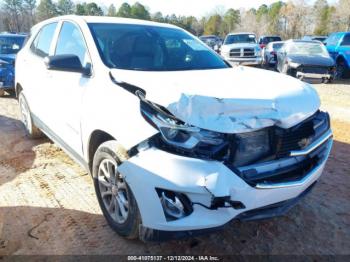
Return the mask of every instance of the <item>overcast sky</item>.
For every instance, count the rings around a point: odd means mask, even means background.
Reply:
[[[252,7],[258,7],[262,4],[270,5],[272,3],[277,2],[277,0],[137,0],[142,4],[149,8],[150,13],[154,13],[160,11],[165,15],[174,13],[177,15],[183,15],[187,16],[192,15],[198,17],[210,14],[213,10],[218,9],[224,9],[233,8],[238,9],[243,8],[248,9]],[[112,3],[118,8],[123,2],[127,2],[131,5],[137,1],[135,0],[94,0],[98,3],[107,7]],[[90,0],[75,0],[75,2],[84,2],[82,1],[90,2]],[[338,0],[328,0],[328,2],[334,2]],[[312,3],[316,0],[307,0]]]

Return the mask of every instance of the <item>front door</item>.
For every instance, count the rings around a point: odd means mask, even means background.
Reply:
[[[54,129],[53,129],[57,136],[56,139],[68,149],[73,151],[81,156],[83,156],[81,136],[81,115],[83,95],[91,81],[90,77],[77,72],[59,71],[51,70],[50,75],[54,88],[52,95],[52,98],[55,110],[55,117],[56,123]],[[74,55],[78,56],[82,65],[85,66],[89,63],[91,64],[90,58],[87,49],[86,44],[81,31],[78,26],[71,22],[66,21],[61,24],[60,32],[58,36],[54,55]]]

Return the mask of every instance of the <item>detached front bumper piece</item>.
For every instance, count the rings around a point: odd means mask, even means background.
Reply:
[[[300,79],[331,79],[334,77],[330,74],[326,74],[310,73],[306,73],[298,71],[296,74],[296,77]]]
[[[302,199],[312,190],[316,183],[316,182],[309,186],[306,190],[296,197],[292,199],[290,199],[277,203],[263,207],[244,212],[236,216],[233,220],[244,221],[248,221],[261,220],[284,215]],[[196,230],[178,231],[171,231],[159,230],[143,227],[145,226],[140,226],[139,236],[142,241],[149,242],[159,242],[171,240],[181,239],[191,237],[195,237],[212,233],[216,232],[225,228],[229,223],[229,222],[221,226],[210,228],[200,229]]]

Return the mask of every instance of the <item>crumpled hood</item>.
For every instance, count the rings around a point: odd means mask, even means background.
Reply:
[[[308,84],[291,77],[265,70],[240,66],[234,68],[210,70],[162,72],[153,72],[111,69],[112,76],[118,81],[126,82],[143,88],[146,92],[147,99],[164,106],[175,116],[186,123],[205,129],[225,133],[236,133],[247,132],[275,125],[285,128],[291,127],[312,115],[317,111],[320,105],[320,101],[316,91]]]
[[[332,66],[336,65],[335,64],[334,60],[330,57],[319,56],[313,55],[305,56],[307,55],[292,55],[290,54],[286,57],[292,62],[298,63],[302,65],[322,66],[328,67]]]

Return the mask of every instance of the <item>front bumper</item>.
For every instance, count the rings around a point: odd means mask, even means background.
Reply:
[[[244,212],[235,217],[233,220],[244,221],[248,221],[261,220],[284,215],[312,190],[316,183],[316,181],[303,192],[295,198],[286,200],[278,203],[255,209]],[[144,227],[141,224],[140,229],[140,240],[147,242],[158,242],[170,240],[186,238],[190,237],[194,237],[211,233],[224,229],[228,224],[212,228],[208,228],[195,230],[179,231],[170,231],[158,230]]]
[[[247,58],[245,57],[234,57],[224,56],[224,59],[230,63],[234,64],[247,65],[261,65],[262,63],[262,57]]]
[[[142,218],[142,226],[140,230],[142,240],[162,240],[183,237],[200,234],[218,229],[234,219],[244,220],[261,218],[261,210],[271,209],[272,204],[280,209],[262,217],[265,218],[282,214],[294,205],[297,199],[313,185],[321,175],[330,152],[332,144],[331,130],[304,150],[293,152],[294,156],[290,156],[288,159],[302,158],[315,151],[322,145],[322,158],[301,180],[279,183],[250,185],[241,178],[236,171],[229,168],[221,162],[204,160],[175,155],[152,147],[140,152],[121,165],[118,170],[124,176],[135,196]],[[179,220],[167,221],[155,187],[185,194],[193,204],[193,213]],[[213,198],[228,197],[233,201],[243,203],[243,208],[226,207],[210,208]],[[260,163],[256,165],[256,170],[264,171],[277,161],[271,161],[265,165]],[[280,204],[289,206],[289,208],[281,208]],[[257,209],[259,214],[255,215]],[[277,167],[281,163],[276,163]]]
[[[333,77],[333,75],[331,74],[324,74],[310,73],[306,73],[298,71],[296,73],[296,77],[302,79],[332,79]]]

